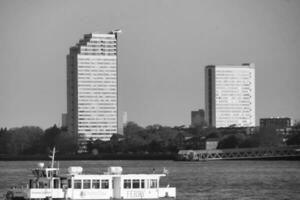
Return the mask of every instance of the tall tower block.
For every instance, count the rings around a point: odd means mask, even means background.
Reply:
[[[67,56],[67,100],[68,122],[68,131],[71,133],[79,146],[79,152],[83,152],[86,151],[86,145],[89,140],[100,140],[105,141],[109,140],[112,135],[117,133],[118,121],[118,63],[118,51],[117,36],[120,31],[118,30],[105,34],[95,33],[87,34],[74,46],[70,48],[70,52]]]
[[[244,127],[255,126],[255,64],[243,64],[241,65],[213,65],[205,67],[205,106],[206,120],[210,126],[219,127],[226,127],[231,126]]]

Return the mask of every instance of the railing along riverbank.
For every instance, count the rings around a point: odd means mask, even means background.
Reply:
[[[278,147],[260,148],[249,148],[231,149],[227,149],[205,150],[180,150],[178,153],[178,160],[185,161],[194,161],[217,160],[228,160],[251,159],[287,159],[300,158],[300,146],[286,146],[282,147]]]

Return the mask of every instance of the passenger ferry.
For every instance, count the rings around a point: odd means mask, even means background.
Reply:
[[[50,167],[44,167],[44,163],[39,163],[37,168],[33,169],[32,171],[34,178],[30,179],[28,186],[21,188],[13,188],[7,192],[6,197],[7,200],[38,199],[58,199],[81,200],[130,199],[176,199],[176,188],[167,186],[165,187],[160,187],[160,178],[166,176],[166,173],[159,174],[155,173],[149,174],[123,174],[122,167],[108,167],[107,172],[100,174],[83,174],[83,168],[78,166],[68,167],[68,174],[59,174],[59,167],[54,167],[54,161],[55,149],[52,158],[52,162]]]

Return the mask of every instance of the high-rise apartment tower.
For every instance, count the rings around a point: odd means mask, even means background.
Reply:
[[[205,106],[206,120],[210,126],[221,127],[235,126],[240,127],[246,127],[255,126],[255,64],[243,64],[238,66],[227,65],[209,66],[205,67]]]
[[[74,46],[70,48],[69,56],[67,54],[67,100],[68,122],[68,131],[75,136],[74,138],[79,146],[79,151],[85,151],[87,141],[91,139],[94,140],[98,139],[105,141],[109,140],[112,135],[117,133],[118,123],[118,84],[117,75],[118,71],[117,67],[118,55],[118,49],[117,36],[120,31],[118,30],[105,34],[93,33],[84,35],[84,37]]]

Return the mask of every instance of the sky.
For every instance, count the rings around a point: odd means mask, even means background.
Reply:
[[[39,126],[44,129],[56,124],[61,125],[61,114],[66,112],[66,56],[71,46],[75,45],[84,34],[94,32],[106,33],[119,27],[123,32],[119,38],[119,112],[127,112],[129,120],[144,126],[155,124],[170,126],[190,124],[190,111],[204,108],[204,67],[211,64],[220,65],[227,64],[256,63],[256,121],[263,117],[274,117],[281,116],[290,117],[295,120],[300,120],[300,0],[229,0],[225,1],[209,0],[119,0],[87,0],[83,1],[71,0],[28,0],[24,1],[8,0],[0,0],[0,127],[18,127],[28,125]]]

